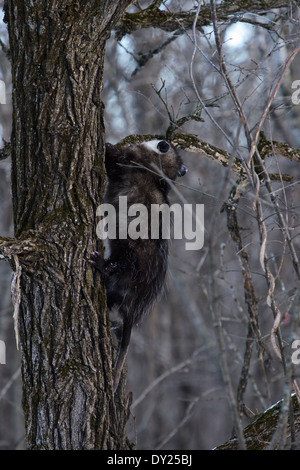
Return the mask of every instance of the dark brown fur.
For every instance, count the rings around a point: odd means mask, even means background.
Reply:
[[[118,239],[109,241],[110,254],[109,258],[104,260],[97,252],[92,254],[92,262],[101,272],[105,280],[107,291],[107,304],[109,309],[116,308],[123,319],[123,329],[121,343],[115,366],[114,385],[114,391],[117,388],[129,345],[132,327],[140,322],[151,309],[155,300],[162,289],[167,269],[168,251],[168,240],[160,239],[151,239],[149,233],[149,238],[135,240],[128,238],[124,240]],[[106,168],[108,179],[108,185],[105,197],[105,202],[114,205],[118,216],[120,196],[127,196],[128,208],[133,204],[140,203],[144,204],[150,213],[151,204],[169,204],[168,199],[169,185],[166,178],[173,180],[178,176],[183,176],[187,170],[173,147],[164,141],[152,141],[151,144],[146,143],[119,148],[110,144],[106,145]]]

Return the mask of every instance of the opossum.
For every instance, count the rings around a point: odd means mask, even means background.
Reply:
[[[162,290],[167,269],[168,255],[168,240],[163,238],[161,232],[158,238],[152,240],[149,228],[149,237],[133,239],[129,237],[122,239],[118,238],[109,240],[110,257],[104,260],[98,252],[91,253],[91,263],[101,272],[106,284],[107,296],[107,305],[110,310],[116,308],[123,319],[122,338],[114,369],[114,392],[118,386],[123,366],[126,358],[133,326],[139,324],[144,317],[151,309],[157,297]],[[135,204],[143,204],[150,212],[151,204],[169,204],[168,195],[170,187],[168,180],[174,181],[176,177],[185,175],[187,171],[175,149],[171,144],[164,140],[153,140],[134,145],[130,145],[120,148],[110,144],[106,144],[105,164],[108,180],[108,184],[104,200],[115,207],[117,218],[117,230],[119,217],[119,196],[127,196],[127,208]]]

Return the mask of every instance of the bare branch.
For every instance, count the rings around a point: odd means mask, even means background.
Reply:
[[[276,430],[283,402],[283,399],[262,413],[256,416],[248,426],[244,430],[244,434],[247,445],[247,450],[266,450],[268,447]],[[292,397],[292,402],[294,413],[294,423],[296,427],[300,427],[300,407],[295,394]],[[216,450],[238,450],[238,442],[235,436],[228,441],[215,449]],[[287,435],[291,432],[290,420],[287,423]]]
[[[33,239],[29,239],[20,240],[12,238],[4,237],[0,237],[0,260],[3,259],[9,260],[16,255],[20,255],[29,254],[30,252],[37,251],[37,247],[36,243]]]
[[[4,147],[0,149],[0,161],[5,159],[9,157],[11,153],[11,144],[9,142],[5,142],[4,140]]]
[[[264,353],[268,351],[262,340],[262,336],[258,324],[258,307],[249,262],[249,257],[242,240],[237,218],[237,206],[240,194],[235,192],[234,196],[224,205],[227,215],[227,226],[232,239],[236,246],[242,270],[242,274],[244,279],[244,290],[245,302],[248,308],[249,321],[247,339],[243,365],[240,379],[237,391],[237,396],[240,413],[242,412],[244,407],[243,398],[247,383],[254,340],[256,340],[258,347],[258,352],[261,369],[265,378],[266,374],[264,364]]]
[[[187,11],[173,12],[160,10],[157,4],[162,2],[153,2],[147,9],[134,13],[127,13],[119,23],[116,30],[117,39],[120,40],[125,34],[129,34],[140,29],[152,27],[158,28],[168,32],[176,31],[179,26],[184,30],[192,28],[194,20],[195,11]],[[223,20],[231,18],[238,15],[242,15],[250,11],[263,12],[275,8],[289,7],[291,2],[279,0],[267,0],[263,1],[257,0],[253,1],[247,0],[242,1],[234,0],[226,0],[216,6],[217,16]],[[212,21],[210,5],[204,5],[197,19],[197,27],[210,25]]]
[[[297,55],[300,51],[300,46],[298,46],[289,57],[286,62],[283,71],[272,92],[261,118],[257,127],[256,133],[251,145],[251,149],[248,161],[249,165],[256,151],[256,149],[260,135],[261,130],[267,116],[270,110],[272,104],[277,94],[285,76],[291,64]]]
[[[158,377],[135,399],[132,404],[133,408],[140,404],[148,395],[150,393],[164,380],[173,374],[176,373],[189,366],[197,359],[200,353],[212,346],[213,345],[207,345],[209,346],[202,347],[193,352],[192,355],[185,360],[178,364],[172,367],[163,373]]]
[[[130,76],[132,76],[136,75],[148,62],[151,59],[156,55],[158,54],[164,49],[171,43],[178,38],[178,36],[182,34],[182,31],[178,29],[178,30],[174,31],[168,38],[161,43],[161,45],[150,50],[146,53],[140,53],[142,52],[134,53],[130,51],[119,41],[119,45],[129,54],[132,56],[137,63],[137,66]]]
[[[267,140],[265,133],[261,131],[259,136],[258,149],[260,154],[263,159],[270,154],[278,154],[291,160],[300,163],[300,150],[292,147],[285,143],[279,142],[273,140],[271,141]]]

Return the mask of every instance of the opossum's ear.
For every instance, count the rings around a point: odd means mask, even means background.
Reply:
[[[105,146],[105,164],[107,173],[109,177],[112,176],[116,172],[120,171],[120,166],[117,164],[124,163],[125,157],[122,151],[114,145],[109,143],[108,142]]]
[[[105,154],[106,158],[113,158],[111,159],[119,158],[122,156],[122,152],[114,145],[109,143],[106,143],[105,146]]]

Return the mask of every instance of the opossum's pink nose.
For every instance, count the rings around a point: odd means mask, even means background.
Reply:
[[[180,170],[178,171],[178,175],[181,177],[185,175],[187,173],[188,169],[188,168],[183,165],[182,165]]]

